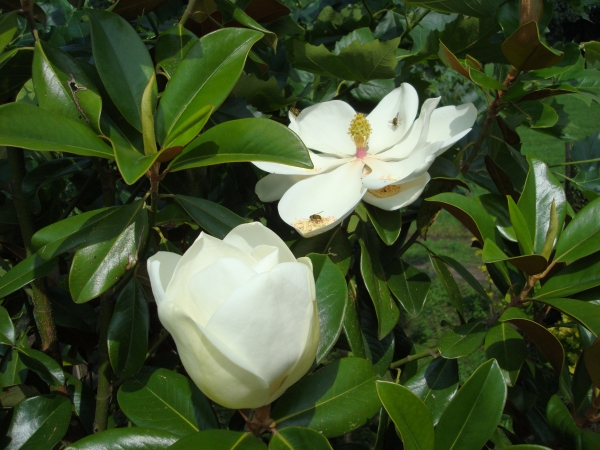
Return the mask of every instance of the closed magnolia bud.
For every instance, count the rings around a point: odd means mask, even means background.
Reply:
[[[309,258],[296,259],[282,240],[274,232],[256,222],[235,227],[222,241],[203,232],[183,256],[168,252],[159,252],[148,260],[148,271],[161,322],[174,339],[183,364],[191,378],[206,395],[217,403],[232,409],[256,408],[269,404],[306,373],[314,361],[320,337],[312,264]]]

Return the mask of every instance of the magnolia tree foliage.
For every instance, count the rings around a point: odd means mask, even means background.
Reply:
[[[600,42],[565,42],[546,34],[553,17],[553,2],[542,0],[353,1],[226,0],[4,1],[0,3],[0,418],[2,448],[13,449],[371,449],[600,449],[600,142],[598,117],[573,120],[560,101],[567,97],[583,110],[596,111],[600,100]],[[488,282],[457,258],[431,250],[426,234],[444,209],[469,233]],[[437,326],[435,344],[423,348],[415,330],[426,328],[433,286],[437,284],[449,312]],[[565,145],[560,154],[524,141],[524,133],[551,136]],[[591,0],[569,0],[569,15],[587,20],[597,12]],[[428,253],[430,265],[410,264],[409,252],[418,247]],[[476,315],[459,283],[480,306]]]

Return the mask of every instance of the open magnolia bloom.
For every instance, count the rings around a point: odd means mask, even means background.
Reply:
[[[210,399],[231,409],[256,408],[270,404],[309,370],[315,358],[320,336],[312,262],[307,258],[296,259],[283,241],[274,232],[256,222],[235,227],[222,241],[203,233],[198,238],[183,256],[168,252],[159,252],[148,259],[148,272],[161,323],[171,333],[183,364],[192,380]]]
[[[384,210],[395,210],[414,202],[422,192],[430,178],[427,171],[435,158],[470,131],[477,115],[476,109],[472,103],[436,108],[441,98],[425,100],[417,120],[418,96],[411,84],[404,83],[384,97],[369,115],[357,114],[351,106],[342,101],[334,100],[308,107],[297,116],[290,113],[290,129],[297,133],[309,149],[314,169],[304,169],[275,163],[253,162],[258,168],[271,173],[257,183],[256,192],[261,201],[280,200],[278,209],[283,220],[294,227],[304,238],[316,235],[334,227],[352,212],[361,199]]]

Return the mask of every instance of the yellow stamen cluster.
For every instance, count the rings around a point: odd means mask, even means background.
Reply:
[[[377,190],[371,190],[367,191],[369,192],[377,197],[381,198],[385,198],[398,194],[401,190],[401,186],[399,185],[389,185]]]
[[[362,113],[357,113],[354,117],[351,122],[349,127],[348,132],[355,144],[357,148],[365,148],[367,144],[372,131],[371,126],[367,119]]]

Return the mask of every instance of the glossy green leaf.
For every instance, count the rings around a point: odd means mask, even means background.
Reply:
[[[474,352],[483,344],[487,330],[484,324],[480,322],[471,322],[469,323],[453,327],[450,331],[446,332],[438,341],[437,345],[441,355],[446,358],[452,359],[468,355]]]
[[[10,436],[10,441],[4,450],[51,450],[57,444],[67,431],[71,417],[71,404],[68,398],[57,395],[42,395],[24,400],[16,406],[13,415],[7,435]]]
[[[214,429],[191,434],[181,439],[168,448],[174,450],[196,450],[200,449],[223,450],[264,450],[268,447],[251,433],[244,433],[230,430]]]
[[[449,300],[457,311],[460,317],[464,319],[464,311],[461,292],[453,276],[444,262],[434,255],[430,254],[430,260],[438,278],[440,280]]]
[[[83,303],[97,297],[112,287],[127,270],[132,270],[137,261],[137,251],[147,231],[147,214],[144,205],[145,201],[141,200],[120,208],[116,213],[104,218],[86,238],[86,245],[78,249],[74,256],[69,275],[69,288],[74,301],[78,303]]]
[[[103,208],[76,215],[50,225],[36,232],[32,238],[32,244],[37,250],[37,254],[46,260],[50,259],[72,249],[85,242],[87,236],[103,219],[114,214],[120,210],[119,206],[118,207]]]
[[[531,21],[522,25],[510,36],[506,39],[502,45],[502,51],[509,62],[519,70],[533,70],[546,68],[555,65],[561,61],[564,54],[549,47],[540,41],[538,27],[536,21]]]
[[[136,427],[120,428],[111,429],[95,434],[88,436],[69,445],[65,450],[103,450],[107,449],[124,450],[146,450],[151,449],[156,450],[169,448],[178,440],[180,436],[164,431],[150,428]]]
[[[392,331],[382,338],[378,334],[378,318],[375,309],[371,300],[367,298],[358,296],[356,307],[357,317],[361,332],[356,334],[356,338],[363,338],[364,353],[363,357],[371,363],[379,375],[383,376],[388,372],[394,357],[395,343],[395,333]],[[353,357],[360,355],[353,353]],[[352,346],[356,345],[353,341]]]
[[[265,81],[257,77],[253,74],[246,74],[242,73],[232,92],[235,97],[243,97],[249,103],[260,111],[272,111],[280,109],[296,103],[299,99],[294,95],[287,95],[285,90],[280,86],[275,77],[272,77]]]
[[[379,257],[372,237],[367,235],[367,231],[364,229],[362,235],[359,241],[361,249],[360,262],[360,271],[364,282],[368,292],[374,305],[378,320],[378,338],[381,339],[389,333],[394,327],[398,321],[400,312],[390,293]]]
[[[26,285],[35,279],[46,276],[55,266],[57,262],[55,259],[48,261],[35,254],[28,257],[15,266],[0,278],[0,298],[4,297]]]
[[[72,56],[58,48],[41,40],[36,42],[35,47],[32,74],[33,83],[35,88],[36,97],[39,107],[53,113],[58,114],[92,128],[97,134],[100,129],[99,121],[102,108],[102,101],[98,89]]]
[[[565,352],[560,342],[554,334],[550,333],[543,325],[539,324],[528,317],[522,310],[515,308],[510,308],[503,313],[499,320],[509,322],[518,327],[529,339],[535,343],[546,358],[557,374],[561,373],[565,358]]]
[[[227,28],[216,31],[205,36],[191,46],[181,61],[163,93],[156,115],[156,131],[158,140],[164,148],[174,146],[183,146],[190,142],[200,131],[203,125],[197,126],[194,116],[195,112],[208,105],[212,105],[216,111],[230,92],[241,74],[244,63],[252,45],[262,37],[262,33],[249,29]]]
[[[398,239],[402,225],[402,215],[400,210],[392,211],[386,211],[368,204],[365,204],[365,208],[373,226],[381,239],[387,246],[391,245]]]
[[[493,17],[495,14],[499,5],[504,2],[500,0],[483,1],[479,0],[411,0],[410,3],[413,4],[444,13],[456,13],[476,17]]]
[[[485,89],[502,90],[508,89],[501,82],[481,71],[469,66],[468,69],[469,75],[471,80],[478,86]]]
[[[3,388],[0,394],[0,405],[4,408],[13,408],[19,403],[24,400],[41,394],[39,392],[35,387],[23,384],[5,387]]]
[[[529,127],[533,129],[542,128],[550,128],[557,124],[559,116],[556,110],[548,104],[538,100],[529,100],[527,101],[523,101],[514,106],[515,109],[524,114],[529,122]]]
[[[169,168],[171,172],[196,167],[200,167],[231,162],[264,161],[291,165],[306,168],[312,168],[312,164],[307,150],[300,138],[286,127],[271,120],[251,118],[230,121],[218,125],[205,132],[185,147],[182,153],[171,162]]]
[[[530,255],[534,254],[534,251],[531,231],[530,231],[523,215],[512,197],[508,196],[507,198],[508,202],[508,206],[511,223],[516,234],[517,240],[520,245],[524,255]]]
[[[0,15],[0,54],[12,40],[18,28],[18,18],[17,11],[12,11],[5,14]]]
[[[419,397],[426,405],[431,413],[434,425],[436,426],[443,412],[458,390],[459,376],[457,360],[439,357],[420,367],[416,374],[407,381],[404,385]]]
[[[485,339],[485,353],[486,359],[490,359],[494,358],[497,362],[501,370],[507,386],[514,386],[517,380],[522,365],[525,361],[527,354],[527,350],[525,342],[522,336],[508,323],[502,322],[489,329]]]
[[[357,309],[358,305],[358,300],[352,292],[352,289],[348,288],[349,294],[347,300],[347,304],[343,324],[345,336],[353,355],[357,357],[367,359],[366,344],[361,327]]]
[[[584,349],[583,352],[585,366],[592,382],[596,387],[600,389],[600,338],[597,338],[595,342],[591,346]]]
[[[379,381],[376,385],[379,397],[383,405],[399,431],[406,450],[434,450],[434,432],[432,416],[425,403],[409,389],[403,386],[388,382]]]
[[[171,78],[182,60],[191,47],[198,39],[196,35],[180,24],[175,24],[174,26],[162,32],[159,37],[156,44],[156,59],[157,63],[167,74]]]
[[[152,78],[154,71],[154,66],[145,46],[134,29],[126,20],[115,14],[106,11],[96,10],[86,10],[90,19],[93,54],[97,69],[105,87],[112,100],[126,120],[139,131],[142,131],[141,108],[143,93]],[[152,89],[155,98],[157,94],[157,88],[155,83]]]
[[[148,348],[149,315],[147,302],[142,287],[134,277],[120,292],[115,305],[108,329],[108,348],[111,365],[115,374],[119,378],[126,378],[136,373],[143,366]]]
[[[445,209],[455,217],[483,244],[485,239],[491,239],[496,241],[496,234],[494,222],[481,205],[473,200],[459,194],[451,193],[443,193],[427,199],[426,200],[437,204]]]
[[[13,350],[8,350],[3,357],[0,363],[0,386],[2,387],[25,383],[28,373],[28,369],[22,361],[16,348],[11,349]]]
[[[326,437],[340,436],[363,425],[379,411],[380,404],[376,391],[375,382],[379,378],[371,364],[362,358],[351,357],[337,360],[327,365],[323,369],[304,378],[287,390],[278,401],[273,410],[271,416],[276,422],[279,429],[291,426],[300,426],[307,427],[322,433]]]
[[[7,145],[20,147],[32,150],[64,152],[85,156],[94,156],[107,159],[114,159],[112,149],[105,143],[87,126],[57,114],[53,114],[38,107],[27,103],[11,103],[0,106],[0,145]]]
[[[600,217],[600,196],[582,208],[564,230],[559,239],[556,246],[556,251],[554,259],[556,262],[567,261],[571,261],[582,258],[600,250],[600,227],[598,227],[598,217]]]
[[[141,119],[144,148],[144,154],[147,156],[151,156],[157,153],[157,149],[154,126],[154,113],[156,97],[155,96],[153,90],[156,84],[156,77],[153,72],[150,80],[143,92],[141,103]]]
[[[552,297],[566,297],[571,295],[600,285],[600,260],[595,253],[572,263],[562,269],[553,276],[534,294],[534,298],[538,299]]]
[[[317,254],[312,253],[308,255],[312,262],[316,287],[317,305],[320,329],[320,340],[316,358],[317,364],[321,362],[331,349],[336,342],[341,332],[343,324],[346,307],[346,300],[348,295],[345,278],[341,272],[330,259],[327,255]]]
[[[487,301],[489,297],[479,281],[460,263],[456,260],[448,256],[442,255],[436,255],[436,258],[440,259],[457,272],[463,279],[466,282],[472,287],[474,291]]]
[[[316,431],[307,428],[295,427],[289,427],[278,431],[278,433],[274,434],[269,444],[268,448],[271,450],[302,450],[306,449],[317,450],[333,450],[326,437]]]
[[[350,45],[341,49],[338,54],[333,54],[323,45],[316,46],[297,40],[293,41],[293,53],[290,57],[292,63],[296,68],[317,74],[350,81],[359,81],[366,84],[369,80],[392,78],[395,74],[394,70],[398,62],[395,53],[399,43],[399,38],[385,42],[375,41],[362,43],[358,40],[354,40]]]
[[[391,262],[386,269],[387,283],[390,290],[402,305],[408,314],[414,317],[418,317],[424,306],[431,284],[431,280],[427,274],[419,270],[400,259],[396,259]]]
[[[176,195],[175,199],[184,209],[195,222],[208,233],[215,237],[222,239],[235,227],[242,224],[247,223],[247,221],[223,206],[205,199],[180,195]]]
[[[310,253],[316,253],[327,254],[330,258],[342,272],[344,276],[348,271],[350,265],[352,254],[352,247],[349,241],[347,232],[341,227],[337,227],[331,230],[313,237],[298,240],[292,245],[291,249],[296,257],[306,256]]]
[[[501,371],[496,361],[490,360],[480,366],[464,384],[442,414],[435,431],[435,450],[460,449],[479,449],[483,446],[499,424],[506,399],[507,391]]]
[[[0,306],[0,344],[11,345],[15,345],[15,332],[13,324],[10,316],[8,312],[4,307]]]
[[[565,298],[536,298],[536,300],[549,305],[558,310],[570,316],[579,322],[597,336],[600,335],[600,305],[590,302]]]
[[[42,352],[34,349],[24,348],[17,348],[20,358],[26,367],[37,373],[42,380],[51,385],[59,386],[65,384],[65,376],[61,367],[54,359]]]
[[[543,272],[547,267],[547,261],[542,255],[527,255],[512,257],[510,257],[503,252],[494,242],[489,239],[485,241],[482,258],[484,263],[510,262],[509,263],[522,270],[529,275],[535,275]]]
[[[277,49],[277,35],[271,31],[263,27],[233,1],[227,0],[215,0],[219,10],[231,16],[234,21],[245,27],[264,33],[263,40],[266,44],[270,46],[275,50]]]
[[[558,395],[553,395],[548,402],[546,409],[546,416],[548,423],[552,429],[560,434],[567,448],[581,449],[581,439],[580,430],[575,423],[571,414]]]
[[[209,402],[189,378],[166,369],[144,368],[120,387],[118,393],[118,401],[123,412],[136,426],[153,428],[165,431],[181,436],[185,436],[200,430],[218,428],[218,422]]]

